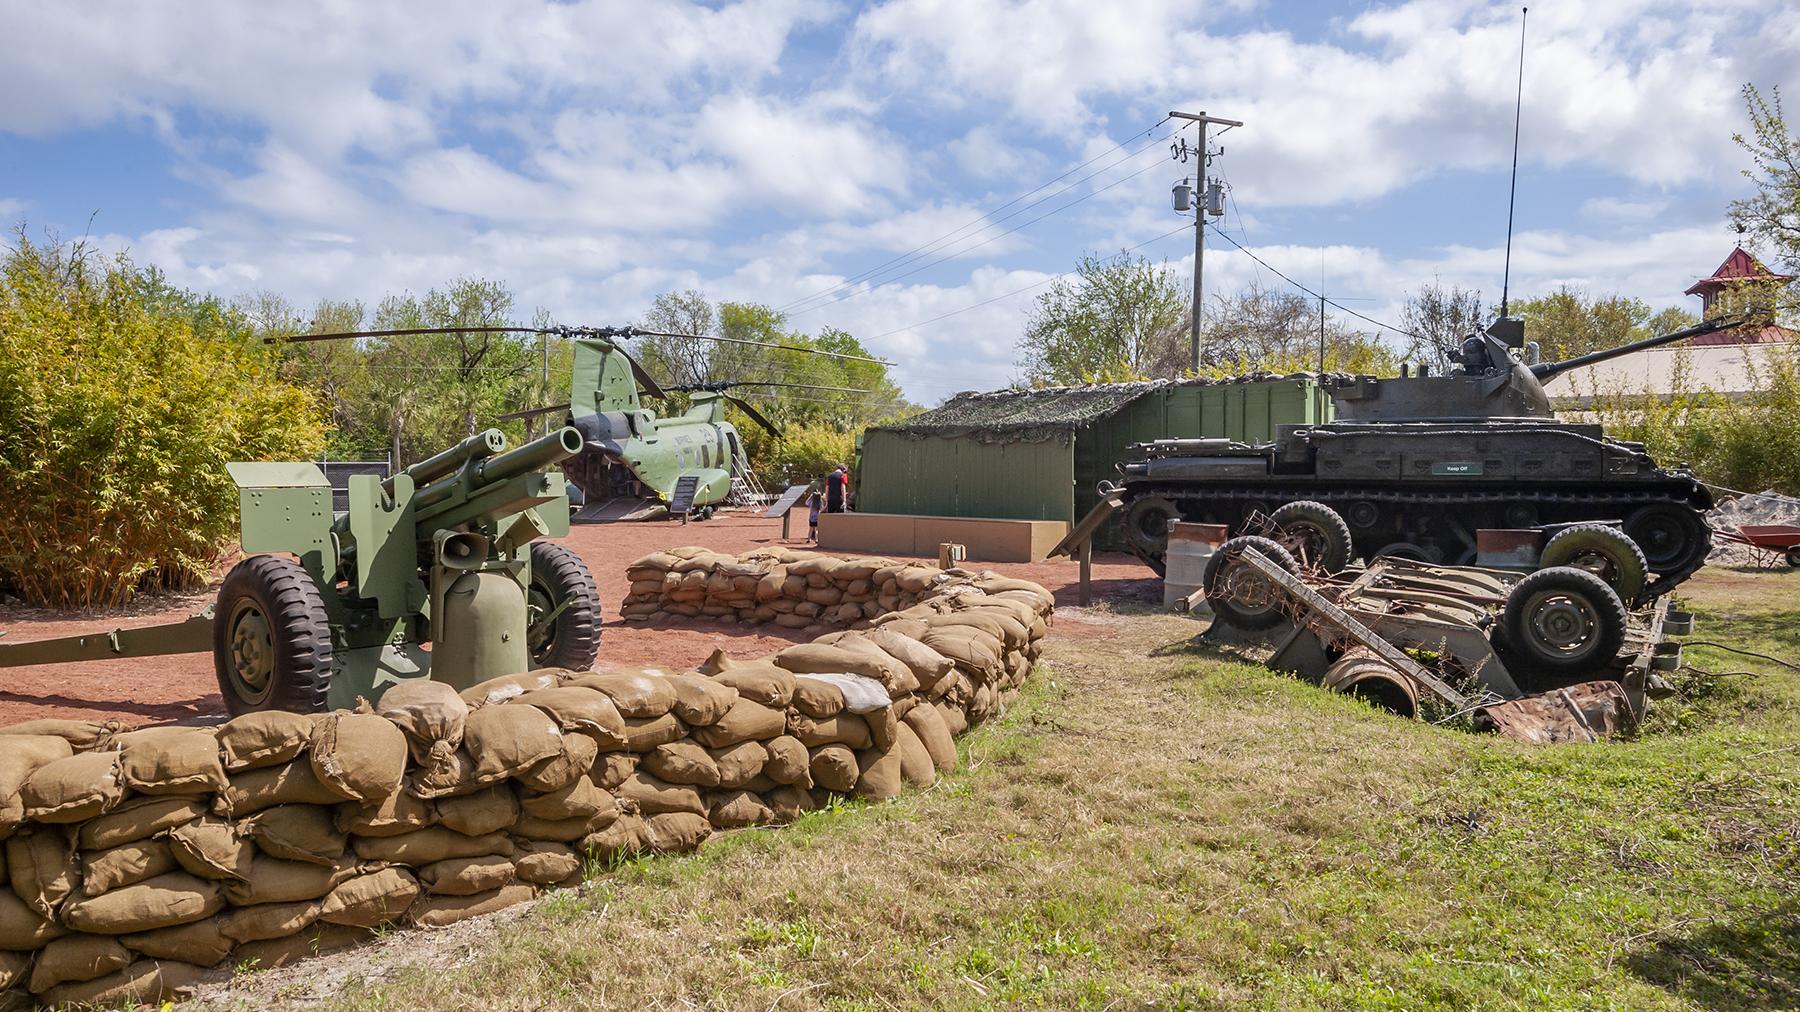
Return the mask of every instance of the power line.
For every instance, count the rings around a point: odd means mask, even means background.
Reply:
[[[1387,330],[1420,340],[1425,340],[1420,335],[1373,318],[1344,306],[1337,302],[1326,297],[1288,276],[1258,256],[1221,229],[1209,222],[1208,227],[1254,261],[1299,290],[1345,313]]]
[[[1107,191],[1159,166],[1161,162],[1153,162],[1142,168],[1108,184],[1014,227],[967,247],[957,250],[905,272],[882,279],[879,284],[883,285],[890,284],[965,254],[1018,231]],[[860,288],[829,301],[789,315],[799,316],[864,294],[874,288]]]
[[[911,325],[876,335],[869,340],[876,340],[928,325],[1026,292],[1065,278],[1076,272],[1077,268],[1044,279],[1027,286],[969,305]],[[1131,253],[1182,232],[1189,227],[1185,223],[1170,231],[1122,251],[1124,253]]]
[[[883,263],[842,281],[828,288],[792,301],[776,308],[776,312],[785,312],[822,296],[827,295],[854,284],[910,259],[916,254],[922,254],[967,230],[991,219],[994,215],[1075,173],[1123,148],[1131,142],[1127,139],[1096,155],[1086,161],[990,210],[951,232],[913,248]],[[1166,116],[1141,133],[1148,135],[1169,121],[1170,117]],[[1078,185],[1091,175],[1070,185]],[[1126,157],[1133,157],[1143,149]],[[1039,201],[1020,210],[1028,209]],[[1042,199],[1049,199],[1052,194]]]

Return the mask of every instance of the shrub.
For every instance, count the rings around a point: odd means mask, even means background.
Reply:
[[[204,583],[236,532],[237,496],[223,464],[228,460],[307,459],[323,444],[322,416],[310,394],[276,378],[273,357],[252,338],[242,316],[211,300],[172,287],[153,269],[136,267],[124,254],[107,261],[76,247],[31,243],[20,234],[17,247],[0,257],[0,487],[6,490],[5,518],[0,523],[0,572],[31,603],[60,607],[116,607],[145,582],[190,587]]]
[[[819,425],[789,425],[780,438],[771,440],[758,470],[760,478],[771,488],[819,481],[840,464],[852,464],[855,447],[854,436],[850,433]]]

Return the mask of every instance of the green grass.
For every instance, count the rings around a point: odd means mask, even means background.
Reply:
[[[1691,676],[1638,735],[1606,744],[1535,747],[1402,720],[1187,642],[1187,621],[1146,614],[1120,616],[1109,639],[1056,638],[1019,706],[961,740],[963,767],[936,787],[882,806],[843,804],[786,829],[737,833],[693,857],[631,861],[509,926],[463,966],[408,965],[340,994],[337,1007],[1019,1008],[1253,1008],[1786,1009],[1800,1006],[1800,676],[1717,651],[1690,651],[1699,667],[1755,675]],[[1788,657],[1800,653],[1800,574],[1707,574],[1688,586],[1701,637]]]

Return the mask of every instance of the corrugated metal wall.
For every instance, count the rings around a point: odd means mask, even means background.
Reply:
[[[915,436],[872,428],[864,437],[857,508],[862,512],[1076,521],[1094,507],[1098,481],[1119,479],[1115,466],[1129,444],[1160,438],[1228,437],[1254,443],[1273,439],[1277,426],[1330,420],[1330,397],[1311,379],[1197,386],[1173,386],[1150,391],[1113,413],[1077,429],[1072,447],[1057,439],[1030,442],[986,443],[973,437]],[[1096,540],[1097,547],[1118,548],[1116,525],[1106,525]]]
[[[985,443],[975,438],[920,437],[872,429],[864,437],[857,504],[860,512],[982,518],[1071,520],[1073,479],[1071,447],[1064,440],[1052,439],[1031,442]]]

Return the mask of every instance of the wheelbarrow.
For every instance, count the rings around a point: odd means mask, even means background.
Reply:
[[[1785,556],[1785,560],[1790,567],[1800,568],[1800,525],[1786,524],[1745,525],[1717,530],[1717,534],[1728,540]]]

